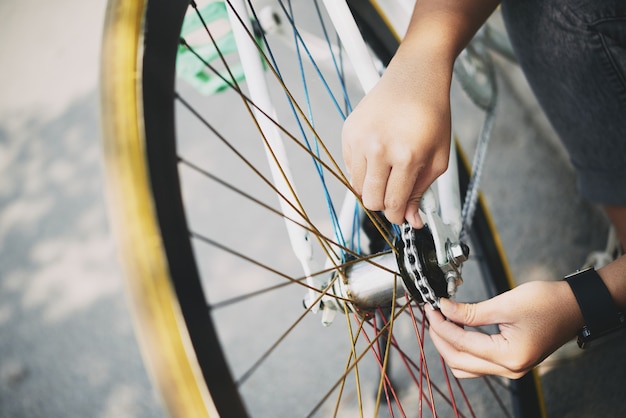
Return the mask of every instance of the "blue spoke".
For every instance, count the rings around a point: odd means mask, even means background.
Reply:
[[[342,119],[346,118],[346,113],[341,108],[321,71],[294,23],[292,3],[288,0],[289,11],[283,1],[278,0],[284,14],[291,24],[296,47],[296,52],[307,109],[309,122],[314,129],[315,123],[311,107],[309,90],[304,69],[302,49],[309,60]],[[323,169],[319,161],[313,159],[314,165],[320,179],[330,218],[337,241],[345,247],[345,239],[341,230],[337,213],[325,180]],[[287,99],[300,133],[307,148],[320,159],[319,140],[314,134],[314,148],[311,143],[293,101],[287,93]],[[332,59],[335,70],[338,76],[346,107],[349,113],[351,108],[342,74],[334,54],[325,25],[316,1],[316,7],[318,11],[318,16]],[[264,33],[260,33],[271,64],[282,82],[283,78],[275,58]],[[358,234],[359,229],[358,225],[351,233],[354,243],[354,236]],[[258,21],[255,10],[249,2],[254,18]]]

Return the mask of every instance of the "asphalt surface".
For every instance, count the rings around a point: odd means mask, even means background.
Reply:
[[[0,54],[3,58],[0,102],[0,417],[161,417],[159,401],[153,393],[135,341],[123,289],[123,282],[106,216],[100,148],[98,77],[99,53],[105,1],[60,0],[52,2],[6,0],[0,3]],[[502,62],[501,99],[493,146],[488,157],[484,187],[514,273],[521,280],[556,279],[580,266],[589,251],[603,247],[607,222],[599,211],[576,196],[572,168],[515,67]],[[626,378],[623,334],[585,352],[541,368],[547,409],[553,417],[617,417],[626,414],[621,382]],[[461,140],[471,143],[477,131],[479,116],[455,87],[454,113]]]

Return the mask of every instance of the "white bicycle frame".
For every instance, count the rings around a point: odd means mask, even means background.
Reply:
[[[329,282],[312,277],[312,242],[309,231],[298,225],[307,223],[295,208],[299,207],[298,193],[294,185],[283,141],[274,121],[267,118],[263,112],[275,120],[276,113],[269,95],[269,89],[263,64],[258,52],[258,46],[251,40],[252,26],[249,19],[239,18],[249,14],[244,0],[226,0],[229,17],[249,90],[250,99],[263,111],[253,108],[265,140],[265,149],[275,188],[283,195],[279,199],[293,251],[301,264],[309,286],[323,291]],[[446,242],[458,242],[461,225],[461,201],[459,189],[455,147],[451,148],[449,168],[424,195],[421,206],[422,215],[433,234],[438,262],[442,266],[448,262]],[[345,0],[323,0],[326,10],[338,34],[364,92],[369,92],[381,77],[360,33]],[[380,0],[375,3],[384,14],[400,36],[406,31],[412,6],[412,0]],[[348,232],[353,224],[354,210],[358,203],[354,194],[348,191],[339,218],[341,231]],[[394,274],[386,274],[378,269],[378,281],[392,292],[396,282]],[[307,305],[315,312],[319,309],[322,298],[318,292],[309,289]],[[330,324],[336,308],[332,303],[324,303],[323,324]],[[392,260],[378,260],[382,264],[397,271],[395,256],[391,254]],[[328,259],[329,266],[337,266],[340,261]],[[325,295],[324,302],[333,298]],[[351,287],[351,294],[359,293]]]

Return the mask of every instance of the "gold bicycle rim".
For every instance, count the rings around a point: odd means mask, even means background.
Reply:
[[[145,140],[142,121],[140,51],[146,0],[111,0],[108,5],[103,40],[101,77],[102,113],[107,190],[110,218],[125,270],[127,292],[133,314],[136,332],[144,361],[147,365],[154,384],[158,389],[170,415],[180,417],[218,416],[201,374],[171,281],[151,195],[145,151]]]

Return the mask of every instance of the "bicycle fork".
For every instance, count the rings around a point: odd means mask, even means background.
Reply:
[[[250,97],[263,139],[274,186],[278,194],[292,248],[303,269],[309,289],[304,305],[313,312],[322,311],[322,323],[329,326],[337,311],[347,308],[341,301],[345,301],[351,311],[366,312],[380,306],[388,306],[394,299],[408,294],[438,307],[438,297],[453,295],[461,281],[461,266],[467,257],[467,248],[458,239],[461,227],[460,200],[454,146],[451,151],[449,168],[425,194],[421,204],[422,215],[427,227],[428,233],[407,232],[407,236],[399,246],[402,250],[374,256],[342,268],[343,261],[329,253],[327,267],[335,272],[328,278],[313,277],[311,264],[313,251],[311,233],[302,225],[308,225],[295,188],[281,136],[276,124],[276,114],[269,95],[263,62],[253,35],[254,31],[244,0],[227,0],[228,15],[249,90]],[[342,45],[351,61],[363,89],[367,93],[376,83],[380,76],[354,21],[346,2],[341,0],[325,0],[324,4],[341,40]],[[339,218],[339,229],[345,233],[353,227],[355,210],[358,206],[355,195],[348,191]],[[421,271],[434,271],[443,278],[443,289],[424,293],[423,288],[429,286],[429,279]],[[409,247],[421,246],[416,252],[407,255]]]

